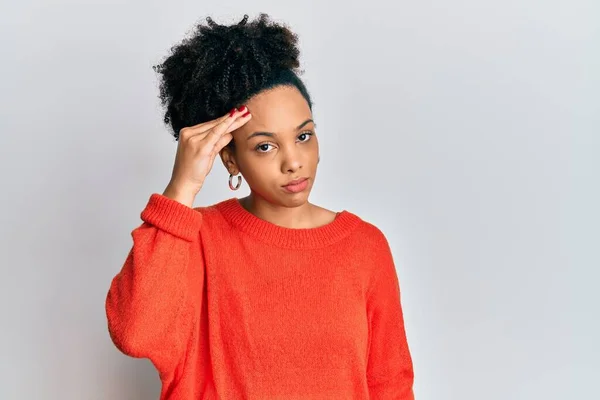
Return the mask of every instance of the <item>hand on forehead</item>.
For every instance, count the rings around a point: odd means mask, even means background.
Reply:
[[[297,127],[308,119],[312,118],[312,113],[306,101],[299,91],[293,87],[282,86],[258,94],[246,102],[246,105],[254,117],[245,125],[238,130],[248,135],[257,130],[266,131],[276,133],[295,132]]]

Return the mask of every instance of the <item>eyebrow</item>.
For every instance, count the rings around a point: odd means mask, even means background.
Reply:
[[[276,135],[275,133],[269,132],[258,131],[253,133],[247,137],[247,141],[254,137],[258,136],[262,136],[275,137]],[[296,130],[299,130],[303,128],[303,127],[311,122],[314,124],[314,122],[312,119],[308,119],[302,123],[298,126],[297,125]],[[315,126],[316,128],[316,123]]]

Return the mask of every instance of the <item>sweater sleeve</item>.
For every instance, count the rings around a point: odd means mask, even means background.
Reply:
[[[414,374],[412,360],[407,341],[404,324],[403,312],[401,307],[399,281],[390,248],[385,236],[381,235],[381,239],[376,258],[376,268],[369,287],[367,298],[367,312],[369,324],[369,351],[367,369],[367,380],[369,389],[370,399],[395,400],[414,400],[413,387]]]
[[[159,194],[153,194],[141,214],[142,224],[132,231],[133,245],[120,271],[111,281],[105,304],[110,337],[117,348],[127,355],[138,358],[149,358],[160,372],[172,371],[184,354],[200,304],[201,296],[193,293],[202,293],[204,270],[199,238],[202,215],[199,211]]]

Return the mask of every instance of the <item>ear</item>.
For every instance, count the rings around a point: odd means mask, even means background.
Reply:
[[[225,146],[219,153],[222,162],[225,167],[230,174],[235,175],[238,173],[237,160],[236,162],[235,154],[234,150],[230,146]]]

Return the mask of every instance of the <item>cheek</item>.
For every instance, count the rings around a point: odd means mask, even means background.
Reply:
[[[316,159],[318,158],[319,154],[319,144],[317,140],[316,139],[311,147],[311,156],[312,156]]]
[[[319,148],[319,142],[317,138],[315,137],[312,138],[314,139],[310,141],[314,142],[312,143],[314,147],[318,150]]]
[[[264,185],[273,180],[273,176],[277,175],[278,172],[275,167],[272,163],[268,163],[262,162],[262,158],[258,157],[251,157],[251,159],[244,163],[244,174],[247,181],[257,187],[266,186]]]

